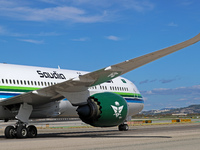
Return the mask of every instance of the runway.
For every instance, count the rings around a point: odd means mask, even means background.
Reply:
[[[6,150],[33,150],[37,149],[48,150],[52,149],[61,150],[66,150],[75,149],[79,150],[108,149],[123,149],[127,150],[131,149],[140,150],[171,150],[175,149],[178,150],[199,149],[200,145],[200,123],[175,124],[171,125],[159,125],[137,126],[130,126],[130,131],[118,131],[117,127],[107,128],[99,128],[87,127],[79,121],[73,121],[68,124],[75,125],[80,124],[79,128],[76,128],[75,126],[67,128],[45,129],[38,129],[39,134],[37,138],[31,139],[6,139],[3,135],[3,127],[6,123],[0,123],[0,148]],[[49,122],[49,126],[57,126],[69,123],[68,121],[64,122]],[[42,122],[37,124],[37,126],[41,126]],[[47,123],[45,122],[43,125]]]

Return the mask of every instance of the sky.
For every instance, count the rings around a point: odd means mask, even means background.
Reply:
[[[179,43],[190,38],[200,33],[200,0],[159,0],[93,0],[35,0],[31,1],[25,0],[0,0],[0,62],[4,63],[37,66],[57,68],[59,64],[61,69],[67,69],[87,71],[93,71],[130,59]],[[183,107],[195,104],[200,104],[200,71],[199,67],[200,61],[200,42],[196,44],[134,70],[122,76],[133,82],[137,87],[143,96],[145,101],[145,105],[144,110]]]

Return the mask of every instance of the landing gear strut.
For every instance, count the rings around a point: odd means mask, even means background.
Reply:
[[[128,124],[120,124],[118,127],[119,131],[128,131],[129,127]]]
[[[26,137],[31,138],[35,138],[37,135],[37,128],[33,125],[29,125],[28,127],[24,124],[18,122],[15,126],[7,126],[5,129],[4,133],[6,138],[28,138]]]

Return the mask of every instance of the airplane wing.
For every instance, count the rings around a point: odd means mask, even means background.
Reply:
[[[67,98],[73,105],[77,105],[82,104],[87,102],[87,97],[88,99],[89,95],[88,87],[94,86],[100,84],[117,77],[128,72],[146,64],[165,56],[200,41],[200,32],[199,34],[192,38],[181,43],[162,49],[142,56],[129,60],[125,61],[121,63],[106,67],[102,69],[93,72],[78,76],[74,78],[64,82],[54,85],[23,94],[11,98],[5,99],[0,101],[0,105],[10,105],[20,103],[27,103],[31,105],[38,105],[46,103],[53,101],[60,100],[64,98]]]

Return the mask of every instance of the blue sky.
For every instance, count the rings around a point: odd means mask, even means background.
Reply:
[[[200,0],[112,0],[108,1],[104,0],[37,0],[32,1],[24,0],[0,0],[0,62],[15,64],[49,67],[55,67],[59,66],[64,69],[71,69],[88,71],[92,71],[136,57],[161,49],[188,39],[196,35],[200,32]],[[199,79],[200,73],[199,67],[200,43],[197,43],[180,51],[153,62],[124,75],[125,77],[134,82],[142,94],[145,100],[145,110],[154,109],[160,109],[166,107],[182,107],[194,104],[200,104],[200,83]]]

